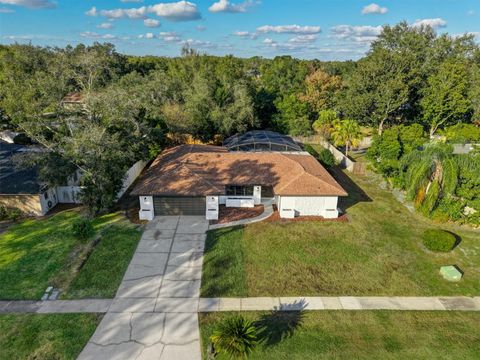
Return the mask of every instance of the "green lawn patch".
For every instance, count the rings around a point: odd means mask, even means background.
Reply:
[[[237,239],[243,239],[243,227],[231,227],[208,232],[205,248],[205,255],[203,263],[203,270],[201,294],[202,297],[212,297],[218,294],[223,294],[227,293],[231,296],[241,296],[246,293],[246,275],[244,267],[245,262],[244,257],[244,245],[242,241]]]
[[[351,195],[340,204],[341,208],[346,209],[351,222],[259,222],[240,228],[209,231],[202,282],[202,296],[290,296],[329,295],[412,296],[455,295],[478,296],[480,292],[480,231],[447,224],[437,224],[410,211],[396,200],[388,190],[381,190],[375,177],[354,177],[355,184],[343,174],[342,183]],[[440,227],[458,235],[461,239],[461,244],[449,253],[433,253],[425,249],[422,243],[422,236],[425,230]],[[444,280],[439,273],[440,267],[446,265],[456,265],[464,271],[464,277],[460,282],[453,284]],[[216,268],[208,264],[221,264]]]
[[[120,213],[113,213],[96,218],[93,222],[95,234],[90,238],[82,240],[73,235],[72,226],[81,216],[79,210],[64,211],[44,219],[28,220],[12,226],[0,236],[0,299],[39,299],[50,284],[59,288],[66,294],[81,297],[111,297],[119,284],[141,234],[134,224],[130,224]]]
[[[316,359],[440,359],[477,359],[480,352],[480,313],[468,312],[425,312],[363,311],[359,312],[349,311],[308,311],[303,313],[295,312],[282,313],[262,312],[247,312],[241,314],[258,325],[260,342],[249,359],[297,360]],[[210,336],[220,321],[232,315],[232,313],[206,313],[199,316],[201,334],[203,358],[207,360],[206,351]],[[219,356],[215,359],[228,359],[224,356]]]
[[[101,318],[101,315],[89,314],[17,314],[13,315],[0,315],[0,360],[32,359],[39,360],[52,360],[75,359],[79,354],[93,333]]]

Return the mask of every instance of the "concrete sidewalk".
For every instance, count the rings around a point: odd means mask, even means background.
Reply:
[[[452,310],[457,311],[480,311],[480,297],[463,297],[458,297],[267,297],[245,298],[219,298],[175,297],[141,298],[117,298],[113,300],[108,299],[39,301],[0,301],[0,313],[107,313],[188,313],[226,311],[254,311],[269,310],[286,311],[309,310],[391,310],[406,311],[410,310],[427,311],[433,310],[438,311]]]
[[[232,311],[256,311],[267,310],[288,311],[311,310],[387,310],[410,311],[414,310],[425,311],[443,311],[447,310],[468,311],[480,311],[480,297],[259,297],[255,298],[201,298],[199,304],[199,312]]]

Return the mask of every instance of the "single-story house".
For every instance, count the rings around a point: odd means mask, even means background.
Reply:
[[[8,143],[0,140],[0,205],[12,208],[16,208],[25,213],[36,215],[44,215],[58,203],[56,189],[52,189],[45,186],[38,180],[37,169],[19,169],[15,164],[13,160],[15,155],[27,151],[35,151],[35,148],[27,146]]]
[[[80,176],[80,172],[75,172],[68,180],[66,186],[49,187],[42,183],[38,176],[38,170],[33,168],[25,169],[20,168],[15,164],[14,157],[19,154],[32,151],[39,152],[46,151],[44,147],[27,145],[11,144],[0,140],[0,204],[9,208],[16,208],[27,214],[39,216],[44,215],[59,203],[78,203],[78,199],[80,188],[78,184]]]
[[[155,215],[205,215],[208,220],[218,219],[219,205],[230,207],[251,207],[266,200],[275,202],[282,218],[291,218],[298,216],[321,216],[325,218],[338,218],[338,196],[347,196],[346,192],[316,159],[301,149],[290,137],[267,131],[253,131],[227,139],[222,146],[198,145],[183,145],[168,149],[158,156],[144,175],[138,181],[130,195],[139,196],[140,206],[140,219],[152,220]]]

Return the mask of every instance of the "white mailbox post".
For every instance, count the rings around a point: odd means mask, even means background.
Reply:
[[[206,219],[209,220],[218,220],[219,212],[219,197],[217,196],[207,196],[206,199]]]

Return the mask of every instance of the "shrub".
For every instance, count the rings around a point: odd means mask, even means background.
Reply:
[[[78,238],[82,239],[86,239],[93,235],[94,231],[94,229],[91,220],[87,218],[83,217],[73,222],[72,227],[72,231],[74,235]]]
[[[8,218],[8,213],[6,207],[2,205],[0,205],[0,220],[4,220]]]
[[[317,147],[321,149],[319,150],[318,150],[311,145],[309,144],[304,144],[304,150],[314,157],[324,165],[324,166],[331,167],[335,165],[335,159],[332,153],[327,149],[320,146]]]
[[[223,321],[213,333],[210,338],[210,339],[214,346],[216,352],[223,353],[233,358],[245,358],[250,354],[257,343],[257,339],[256,328],[252,323],[241,316],[234,316]]]
[[[324,148],[318,152],[318,156],[317,159],[324,165],[328,167],[331,167],[335,165],[335,159],[332,153],[328,150]]]
[[[13,209],[8,210],[8,216],[7,214],[8,219],[9,219],[15,222],[22,216],[22,212],[18,209],[17,208],[13,208]]]
[[[424,232],[423,237],[423,243],[427,249],[432,251],[443,252],[447,252],[452,250],[456,243],[456,237],[451,233],[443,230],[435,229],[429,229]]]

